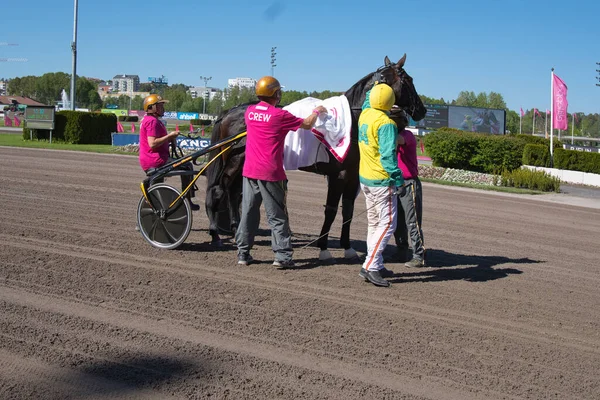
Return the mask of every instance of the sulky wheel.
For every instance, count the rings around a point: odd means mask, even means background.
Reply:
[[[176,248],[184,242],[190,232],[192,224],[192,215],[190,206],[188,200],[184,198],[179,200],[169,210],[169,206],[181,193],[174,188],[165,184],[158,184],[153,186],[148,190],[147,194],[152,206],[147,201],[143,195],[138,205],[138,226],[143,236],[152,246],[163,249],[172,249]]]

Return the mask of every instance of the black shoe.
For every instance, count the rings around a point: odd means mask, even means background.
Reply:
[[[281,269],[292,268],[296,265],[295,264],[293,260],[284,261],[282,260],[276,260],[273,262],[273,266],[274,266]]]
[[[247,256],[240,256],[239,255],[237,264],[239,265],[243,265],[245,266],[251,264],[254,260],[252,256],[248,254]]]
[[[394,276],[394,272],[390,270],[388,270],[385,267],[378,271],[383,278],[389,278]],[[365,281],[369,281],[367,277],[367,271],[363,268],[360,269],[359,276],[362,277]]]
[[[193,211],[197,211],[200,210],[200,206],[197,204],[193,203],[190,201],[189,200],[191,210]]]
[[[390,283],[382,278],[380,271],[375,270],[377,271],[366,271],[366,280],[367,280],[373,284],[380,287],[389,287]]]

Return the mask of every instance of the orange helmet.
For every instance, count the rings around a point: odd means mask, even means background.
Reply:
[[[255,92],[258,97],[274,97],[275,95],[282,87],[277,79],[271,76],[265,76],[258,81],[255,88]]]
[[[162,97],[156,94],[151,94],[145,98],[143,102],[143,110],[147,112],[150,107],[155,104],[160,103],[166,103],[169,101],[167,100],[163,100]]]

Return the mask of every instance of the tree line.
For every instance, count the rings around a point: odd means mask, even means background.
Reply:
[[[27,76],[14,78],[8,81],[7,90],[7,95],[22,96],[31,98],[41,103],[49,105],[54,105],[57,101],[61,101],[61,95],[63,88],[70,98],[71,75],[61,72],[55,73],[47,73],[41,76]],[[88,108],[92,110],[100,109],[102,105],[102,101],[98,93],[96,83],[88,79],[81,77],[76,77],[75,91],[76,97],[77,108]]]
[[[205,98],[195,98],[188,92],[189,87],[183,84],[161,85],[150,83],[142,83],[139,90],[158,94],[170,101],[165,106],[166,111],[196,112],[201,113],[205,110],[209,114],[218,115],[223,111],[239,105],[257,100],[252,88],[230,87],[217,92],[212,99],[205,102]],[[501,109],[506,111],[506,129],[512,133],[518,133],[520,122],[522,133],[543,133],[545,129],[545,111],[540,111],[541,117],[536,117],[534,128],[533,123],[533,109],[527,111],[521,120],[518,111],[509,110],[501,94],[494,92],[487,92],[460,91],[456,99],[447,101],[443,98],[436,98],[420,95],[423,104],[438,104],[485,108]],[[12,95],[26,96],[45,104],[54,104],[61,99],[61,93],[63,89],[70,93],[70,74],[58,72],[56,73],[47,73],[41,76],[27,76],[20,78],[14,78],[8,81],[7,94]],[[109,106],[116,106],[121,109],[141,110],[143,102],[142,96],[129,97],[123,93],[101,99],[98,93],[96,83],[83,77],[76,77],[76,97],[77,107],[88,108],[94,111]],[[575,136],[600,137],[600,115],[578,113],[574,131]],[[325,90],[321,92],[287,90],[282,93],[281,104],[284,106],[307,97],[324,99],[344,93]],[[568,114],[569,126],[567,135],[571,134],[572,115]]]

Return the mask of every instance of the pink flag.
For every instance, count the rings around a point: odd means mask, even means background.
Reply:
[[[134,133],[136,132],[136,128],[134,123],[132,123],[131,128],[131,132]]]
[[[117,133],[122,133],[124,132],[124,128],[120,121],[117,121]]]
[[[175,129],[178,133],[179,131],[179,127],[177,123],[176,125],[176,129]]]
[[[522,108],[520,110],[522,118],[525,114]]]
[[[577,113],[572,114],[574,115],[574,118],[575,122],[579,122],[578,121]]]
[[[12,127],[12,120],[5,115],[4,117],[4,121],[5,127]]]
[[[553,121],[554,129],[566,130],[568,126],[567,118],[567,109],[568,105],[567,96],[567,87],[565,83],[557,75],[553,75],[553,91],[552,95],[553,103]]]
[[[542,116],[540,114],[537,109],[538,108],[534,108],[534,110],[535,114],[539,116],[540,117]]]
[[[547,108],[546,110],[546,114],[549,115],[550,113],[550,112]]]
[[[420,140],[420,145],[421,153],[424,154],[424,144],[423,140]]]
[[[192,123],[190,123],[190,132],[193,132],[194,130]]]
[[[20,127],[20,120],[16,114],[14,117],[15,128],[16,127]]]

